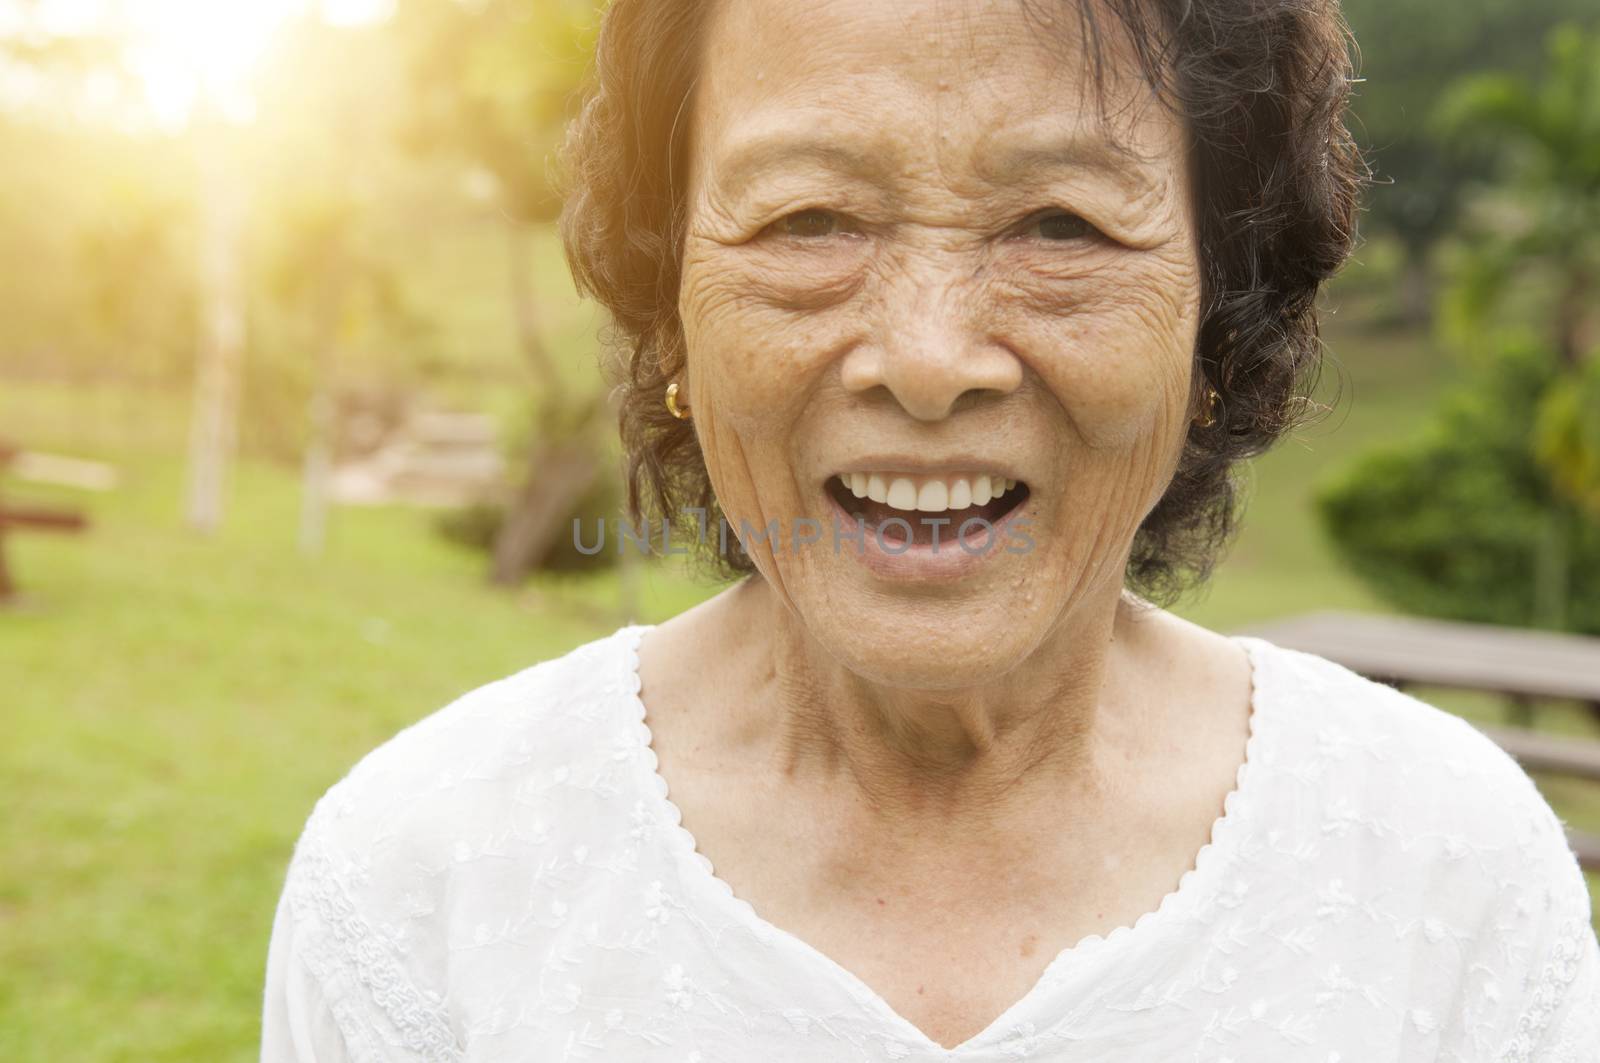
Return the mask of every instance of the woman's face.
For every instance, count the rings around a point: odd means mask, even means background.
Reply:
[[[771,587],[833,658],[865,677],[899,686],[948,689],[1001,678],[1086,604],[1115,601],[1133,535],[1172,478],[1186,432],[1200,284],[1180,123],[1148,97],[1131,54],[1108,33],[1105,106],[1099,104],[1073,36],[1077,17],[1067,3],[1052,29],[1024,16],[1020,0],[720,0],[708,30],[691,123],[689,218],[679,305],[687,352],[686,396],[718,500]]]

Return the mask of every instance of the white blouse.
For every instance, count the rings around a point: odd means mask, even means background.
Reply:
[[[1208,843],[1158,908],[1104,937],[1092,935],[1060,953],[1023,997],[958,1048],[943,1049],[829,956],[765,920],[718,878],[681,822],[650,745],[635,653],[647,626],[633,626],[470,692],[370,753],[318,803],[294,852],[269,949],[262,1060],[637,1061],[656,1063],[850,1063],[857,1061],[1363,1063],[1438,1061],[1572,1063],[1600,1061],[1600,958],[1585,883],[1556,816],[1515,762],[1465,721],[1315,657],[1242,636],[1256,680],[1246,756]]]

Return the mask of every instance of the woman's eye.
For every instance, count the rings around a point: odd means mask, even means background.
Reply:
[[[767,231],[802,239],[826,237],[842,233],[855,233],[859,231],[841,215],[822,209],[808,209],[789,214],[768,226]]]
[[[1098,235],[1098,230],[1090,223],[1078,215],[1059,211],[1037,216],[1027,224],[1027,231],[1031,234],[1036,231],[1041,238],[1051,241],[1067,241],[1081,239]]]

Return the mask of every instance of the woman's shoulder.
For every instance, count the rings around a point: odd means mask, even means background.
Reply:
[[[356,806],[389,807],[396,798],[413,799],[463,789],[483,789],[482,784],[498,780],[525,783],[532,773],[558,772],[575,757],[592,752],[593,739],[619,724],[630,695],[627,660],[633,628],[625,628],[471,689],[401,731],[361,758],[319,803],[347,815]]]
[[[565,902],[617,866],[618,839],[627,839],[638,768],[635,671],[630,667],[637,628],[626,628],[468,691],[373,750],[320,798],[301,833],[286,875],[269,961],[269,1001],[309,984],[347,1040],[438,1048],[437,1058],[450,1058],[456,1035],[446,1016],[450,969],[457,956],[509,936],[520,942],[561,923]],[[545,909],[529,910],[542,897]]]
[[[579,836],[614,787],[627,750],[638,741],[628,709],[637,692],[629,662],[638,628],[628,627],[470,690],[373,749],[323,795],[309,816],[295,859],[301,864],[318,851],[344,867],[439,869],[502,847],[509,832],[522,838]]]
[[[1365,677],[1332,660],[1249,637],[1243,640],[1261,672],[1259,681],[1269,725],[1281,729],[1277,754],[1282,771],[1303,783],[1319,783],[1336,810],[1392,825],[1393,829],[1456,836],[1463,844],[1519,849],[1545,835],[1564,837],[1559,819],[1519,763],[1469,720],[1389,685]]]
[[[1600,993],[1600,977],[1587,886],[1560,819],[1523,768],[1495,742],[1464,718],[1318,656],[1257,639],[1242,639],[1258,666],[1258,707],[1273,738],[1263,750],[1270,791],[1252,809],[1261,816],[1261,837],[1284,880],[1313,884],[1317,919],[1336,923],[1350,940],[1383,940],[1392,948],[1415,948],[1448,985],[1455,1021],[1470,1015],[1477,1031],[1498,1030],[1511,1058],[1522,1059],[1541,1035],[1572,1030]]]
[[[1590,897],[1562,821],[1520,763],[1468,720],[1324,658],[1259,640],[1247,640],[1258,665],[1263,728],[1273,734],[1262,753],[1276,808],[1262,812],[1276,827],[1314,841],[1320,873],[1340,876],[1347,885],[1363,879],[1394,903],[1396,918],[1408,904],[1417,918],[1451,912],[1459,923],[1501,920],[1500,926],[1565,923],[1588,925]]]

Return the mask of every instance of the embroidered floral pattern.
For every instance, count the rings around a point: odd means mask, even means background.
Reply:
[[[1587,892],[1558,820],[1519,767],[1465,722],[1316,658],[1241,638],[1255,665],[1255,702],[1246,759],[1207,844],[1158,907],[1126,927],[1084,939],[1054,958],[1031,990],[958,1048],[938,1046],[847,969],[762,916],[717,876],[668,795],[638,695],[637,644],[648,628],[630,627],[467,694],[374,751],[319,803],[296,850],[275,932],[265,1011],[267,1059],[695,1063],[879,1061],[975,1063],[1181,1060],[1298,1063],[1434,1060],[1461,1063],[1591,1063],[1600,1056],[1600,948],[1590,927]]]

